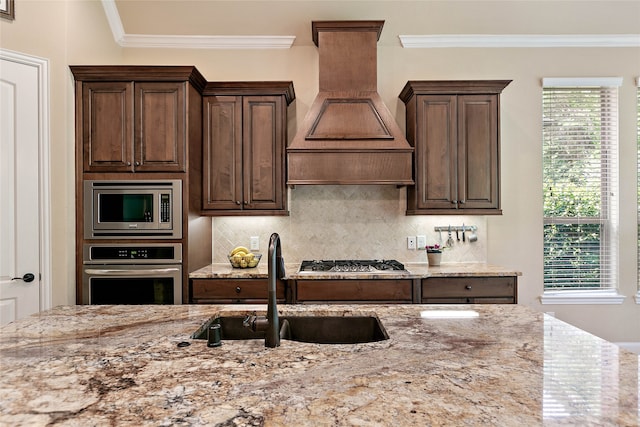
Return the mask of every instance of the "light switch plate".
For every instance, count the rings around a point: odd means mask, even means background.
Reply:
[[[259,236],[253,236],[251,237],[250,238],[250,250],[254,251],[255,250],[259,250]]]
[[[414,236],[408,236],[407,239],[407,249],[410,250],[415,250],[416,248],[416,237]]]
[[[420,250],[424,250],[426,246],[426,235],[417,235],[417,249]]]

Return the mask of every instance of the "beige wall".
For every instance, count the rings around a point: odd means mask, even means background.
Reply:
[[[640,341],[640,307],[633,298],[637,291],[636,254],[636,78],[640,73],[640,48],[583,48],[403,49],[397,41],[403,20],[414,22],[419,15],[411,8],[402,16],[392,2],[307,2],[304,9],[292,3],[289,14],[281,19],[288,32],[298,37],[292,49],[268,51],[250,50],[206,50],[122,49],[114,43],[101,3],[95,0],[37,1],[17,0],[15,22],[0,21],[0,47],[50,59],[51,105],[51,163],[53,243],[53,304],[74,303],[74,216],[73,87],[69,64],[167,64],[196,65],[208,80],[293,80],[297,98],[290,108],[289,139],[296,131],[317,91],[317,50],[310,42],[310,19],[387,19],[379,47],[379,92],[404,128],[404,107],[397,96],[408,79],[514,79],[502,95],[502,195],[504,215],[497,217],[404,217],[405,190],[385,187],[299,187],[290,191],[291,216],[284,218],[222,218],[214,220],[214,258],[221,261],[229,245],[248,242],[248,236],[259,235],[263,246],[272,230],[282,233],[287,262],[304,258],[354,255],[419,260],[421,255],[404,249],[406,235],[427,234],[431,241],[438,238],[432,225],[463,222],[480,225],[480,239],[476,247],[460,246],[444,255],[451,261],[481,260],[522,270],[519,291],[521,303],[543,311],[554,311],[558,317],[612,341]],[[620,91],[620,165],[621,169],[620,292],[628,297],[622,305],[541,306],[538,299],[542,292],[541,77],[621,76],[625,79]],[[489,12],[479,8],[461,15],[460,2],[423,2],[444,7],[424,18],[434,24],[434,32],[537,33],[640,33],[640,26],[637,2],[489,2]],[[589,4],[590,9],[578,22],[569,17],[580,3]],[[550,16],[550,8],[562,15],[558,20],[526,19],[522,16]],[[600,18],[607,15],[619,17],[619,21]],[[216,2],[219,7],[233,7],[224,2]],[[496,20],[496,9],[503,15]]]

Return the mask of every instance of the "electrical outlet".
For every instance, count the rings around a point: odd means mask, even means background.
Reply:
[[[426,235],[417,235],[417,249],[420,250],[424,250],[426,247]]]
[[[415,236],[408,236],[407,239],[407,249],[410,250],[415,250],[416,248],[416,240]]]
[[[259,250],[259,236],[253,236],[251,237],[250,238],[250,250],[254,251],[255,250]]]

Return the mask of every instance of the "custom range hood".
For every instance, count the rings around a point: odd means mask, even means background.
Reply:
[[[287,149],[288,169],[287,185],[308,184],[383,184],[412,185],[412,157],[414,149],[410,146],[390,111],[385,105],[377,91],[377,43],[385,21],[313,21],[312,26],[313,40],[319,50],[319,92],[298,132]]]

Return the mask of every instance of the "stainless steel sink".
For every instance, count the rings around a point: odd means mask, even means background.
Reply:
[[[378,318],[374,316],[280,316],[280,339],[311,343],[326,344],[355,344],[387,340],[389,336]],[[220,324],[221,340],[241,340],[260,339],[264,340],[265,332],[255,332],[243,325],[244,317],[236,316],[227,317],[216,317],[209,320],[198,329],[190,338],[195,339],[207,339],[207,332],[211,324],[216,323]]]

